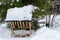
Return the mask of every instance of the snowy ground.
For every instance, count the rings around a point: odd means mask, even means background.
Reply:
[[[38,34],[29,40],[60,40],[60,32],[53,30],[52,30],[48,28],[44,27],[40,29],[36,32]]]
[[[53,19],[58,23],[59,23],[59,24],[58,24],[54,23],[54,26],[56,27],[50,28],[45,27],[45,26],[39,29],[35,32],[33,32],[33,34],[29,37],[23,37],[25,38],[19,37],[20,38],[16,37],[12,37],[11,39],[11,33],[10,29],[7,29],[6,27],[6,23],[0,25],[0,40],[60,40],[60,24],[59,26],[60,23],[59,21],[60,17],[59,19],[60,16],[60,15],[58,16],[57,16]]]

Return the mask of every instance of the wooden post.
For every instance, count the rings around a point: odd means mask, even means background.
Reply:
[[[13,33],[14,34],[12,22],[10,22],[11,28],[11,37],[13,37]]]
[[[29,23],[30,35],[32,34],[31,23],[30,21]]]

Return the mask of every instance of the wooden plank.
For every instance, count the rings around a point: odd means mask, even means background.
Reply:
[[[20,28],[19,23],[20,22],[17,22],[18,28]]]
[[[12,22],[12,27],[15,28],[14,22]]]
[[[26,21],[26,28],[28,28],[28,23]]]
[[[25,28],[24,22],[22,22],[23,24],[23,28]]]
[[[20,28],[22,28],[22,22],[20,22]]]
[[[29,23],[30,35],[32,34],[31,23],[30,21]]]
[[[11,37],[13,37],[13,33],[14,34],[12,22],[10,22],[11,28]]]

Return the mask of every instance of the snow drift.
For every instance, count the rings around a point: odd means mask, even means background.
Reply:
[[[30,39],[31,40],[60,40],[60,32],[53,30],[52,30],[48,28],[44,27],[42,28],[37,31],[35,36]]]

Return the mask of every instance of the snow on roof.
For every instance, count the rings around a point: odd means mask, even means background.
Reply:
[[[5,21],[14,21],[19,20],[17,21],[28,20],[32,20],[32,13],[34,10],[34,6],[32,5],[28,5],[23,7],[17,8],[17,7],[9,9],[8,8],[7,15]]]

